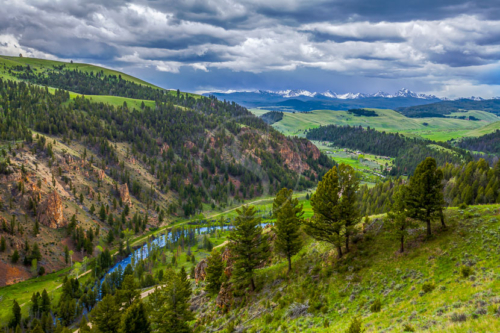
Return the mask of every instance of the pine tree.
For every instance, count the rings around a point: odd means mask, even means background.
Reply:
[[[303,221],[302,217],[304,213],[302,209],[304,205],[299,205],[299,202],[297,198],[293,199],[293,190],[289,190],[284,188],[278,192],[273,203],[273,216],[276,220],[275,224],[273,228],[276,234],[275,247],[278,253],[279,253],[288,259],[288,273],[290,273],[292,269],[291,257],[298,253],[302,247],[303,243],[300,231],[300,226]]]
[[[100,332],[105,333],[115,333],[118,331],[120,324],[120,316],[119,307],[112,295],[107,295],[103,297],[103,298],[91,312],[91,322],[96,325]]]
[[[64,249],[65,259],[65,263],[68,264],[69,262],[69,250],[67,245],[66,244]]]
[[[12,263],[14,263],[14,264],[18,262],[19,258],[19,254],[17,249],[16,248],[11,258]]]
[[[409,216],[422,221],[426,223],[427,227],[427,236],[432,236],[431,225],[432,219],[436,217],[442,217],[444,203],[442,179],[443,181],[443,174],[442,170],[438,169],[436,162],[433,158],[428,157],[418,165],[413,176],[410,178],[406,203],[408,208]],[[444,219],[440,219],[444,227]]]
[[[316,191],[311,197],[311,204],[314,214],[310,221],[304,221],[305,229],[306,233],[318,240],[327,242],[337,247],[339,259],[343,256],[342,245],[345,241],[347,252],[349,249],[349,238],[353,233],[354,227],[359,219],[359,212],[355,204],[356,191],[358,187],[359,181],[356,177],[353,168],[342,163],[339,167],[335,166],[325,174],[319,183]]]
[[[250,283],[251,291],[255,290],[254,271],[257,267],[267,260],[269,256],[269,245],[267,240],[267,236],[262,234],[261,217],[255,217],[256,213],[255,206],[245,206],[236,210],[238,215],[235,219],[234,226],[228,237],[230,242],[229,245],[231,252],[235,257],[232,276],[233,281],[242,284]]]
[[[404,249],[405,238],[408,234],[408,229],[414,225],[411,219],[409,219],[407,215],[406,204],[407,187],[401,184],[396,191],[393,196],[394,203],[392,205],[392,209],[387,214],[388,221],[390,225],[391,232],[393,233],[394,237],[400,241],[400,252],[403,253]]]
[[[6,242],[4,236],[1,236],[0,243],[0,252],[4,252],[6,249]]]
[[[117,291],[117,299],[120,304],[121,304],[125,303],[127,307],[131,305],[134,301],[136,299],[140,296],[139,292],[137,290],[137,286],[133,275],[126,275],[123,280],[121,287],[121,289]]]
[[[205,279],[206,285],[205,289],[210,293],[217,294],[219,291],[222,284],[222,279],[224,272],[224,263],[221,256],[220,252],[215,249],[211,253],[211,255],[207,259],[207,266],[205,270],[206,275]]]
[[[147,312],[145,306],[140,300],[133,303],[126,311],[123,315],[120,329],[120,333],[147,333],[151,332],[150,324],[147,316]]]
[[[100,218],[103,222],[106,221],[106,211],[104,205],[105,204],[101,204],[101,206],[99,214]]]
[[[9,327],[12,328],[17,328],[15,327],[21,324],[21,309],[19,305],[16,300],[13,301],[12,312],[12,318],[9,324]]]
[[[40,311],[43,313],[50,313],[51,309],[51,303],[50,298],[46,290],[44,289],[42,293],[41,298]]]
[[[192,332],[188,322],[194,319],[194,315],[189,309],[189,298],[192,292],[186,289],[186,282],[181,274],[166,274],[167,285],[161,289],[157,288],[153,294],[149,297],[151,305],[150,318],[153,330],[159,332],[184,333],[188,333]]]

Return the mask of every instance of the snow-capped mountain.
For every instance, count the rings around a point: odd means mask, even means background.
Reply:
[[[421,99],[440,99],[434,95],[418,94],[405,88],[403,88],[394,93],[395,94],[390,94],[380,91],[373,94],[357,93],[350,93],[339,94],[330,90],[327,90],[321,93],[316,92],[312,92],[305,90],[300,89],[294,90],[282,90],[278,91],[264,90],[259,90],[258,93],[265,94],[280,96],[284,98],[291,98],[300,97],[300,96],[313,98],[314,97],[319,97],[335,99],[358,99],[374,97],[385,98],[399,98],[397,97],[406,98],[411,97]]]

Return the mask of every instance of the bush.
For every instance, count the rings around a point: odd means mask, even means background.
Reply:
[[[465,313],[453,313],[451,316],[451,321],[454,322],[465,322],[467,319],[467,317]]]
[[[467,207],[468,207],[466,203],[462,203],[459,205],[459,209],[463,209],[461,210],[467,209]]]
[[[463,278],[467,278],[472,275],[474,273],[472,268],[468,266],[462,266],[460,270],[461,274],[461,275]]]
[[[414,327],[409,324],[404,324],[403,327],[403,332],[415,332],[415,331]]]
[[[362,321],[360,318],[356,317],[354,317],[351,321],[351,322],[348,328],[345,332],[346,333],[361,333],[365,332],[365,329],[363,327]]]
[[[43,275],[45,274],[45,268],[42,266],[40,266],[38,273],[38,275],[42,276]]]
[[[381,303],[380,299],[376,299],[370,307],[370,311],[375,312],[380,312],[381,310]]]
[[[422,291],[425,293],[429,293],[433,291],[435,289],[435,285],[432,283],[424,283],[422,286]]]
[[[323,327],[325,328],[329,328],[330,324],[329,320],[326,318],[325,318],[323,322]]]

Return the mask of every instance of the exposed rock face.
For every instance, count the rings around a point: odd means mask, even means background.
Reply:
[[[309,170],[309,166],[307,163],[303,162],[299,154],[291,149],[290,148],[287,144],[283,144],[280,149],[280,152],[279,150],[281,156],[284,160],[284,164],[290,169],[296,172],[302,172],[306,170]]]
[[[304,143],[302,140],[300,147],[301,145],[300,150],[303,152],[308,151],[312,152],[312,157],[315,161],[316,160],[320,157],[320,152],[319,150],[312,142],[308,141],[304,144]]]
[[[120,197],[123,203],[128,204],[129,206],[132,204],[129,193],[128,185],[126,183],[122,185],[121,184],[118,190],[119,190]]]
[[[195,145],[194,143],[190,141],[186,141],[184,144],[184,147],[188,149],[191,149],[196,146]]]
[[[203,259],[196,265],[195,270],[195,278],[197,284],[200,281],[204,281],[206,277],[207,260],[205,259]]]
[[[222,285],[218,295],[216,299],[216,306],[224,310],[228,310],[230,307],[232,302],[232,298],[231,285],[225,282]]]
[[[169,148],[170,148],[168,144],[164,143],[163,144],[160,149],[160,155],[163,155],[161,154],[166,153]]]
[[[104,170],[100,169],[99,168],[97,172],[98,178],[99,180],[103,180],[105,176],[105,174]]]
[[[57,228],[63,227],[67,224],[64,218],[63,212],[62,201],[58,193],[54,191],[55,192],[50,193],[40,205],[38,209],[38,213],[37,216],[40,223],[54,229]]]

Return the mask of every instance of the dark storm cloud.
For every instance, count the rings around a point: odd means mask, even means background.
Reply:
[[[158,78],[169,76],[169,83],[191,84],[190,90],[203,89],[209,86],[218,89],[241,89],[250,88],[289,89],[291,84],[302,83],[298,88],[321,90],[315,82],[320,82],[326,90],[340,86],[344,90],[357,90],[361,86],[346,78],[368,79],[376,88],[403,84],[411,88],[449,91],[494,84],[487,72],[498,72],[500,57],[500,0],[408,0],[404,1],[384,0],[373,1],[363,0],[209,0],[158,1],[142,0],[67,0],[63,1],[41,0],[16,1],[3,0],[0,11],[0,53],[17,54],[22,51],[31,56],[68,59],[97,63]]]

